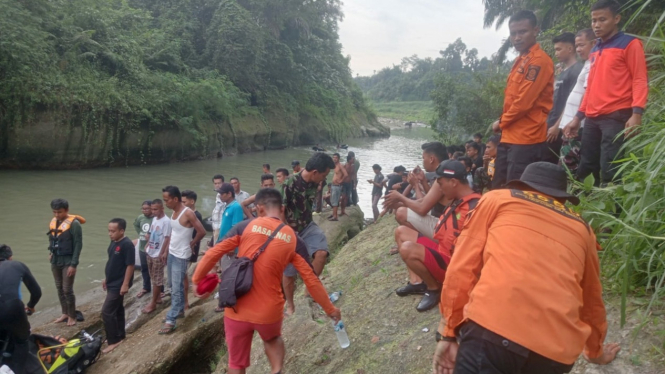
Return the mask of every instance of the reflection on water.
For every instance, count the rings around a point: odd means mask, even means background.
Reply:
[[[273,172],[280,167],[290,168],[291,160],[298,159],[303,167],[313,151],[306,147],[276,151],[269,151],[231,156],[222,159],[160,165],[68,171],[0,171],[0,195],[3,199],[5,215],[0,226],[0,242],[10,245],[14,252],[14,259],[26,263],[30,268],[45,292],[39,305],[40,309],[56,304],[57,298],[49,265],[46,234],[51,217],[50,203],[52,199],[61,197],[69,200],[71,213],[83,216],[88,221],[83,226],[83,249],[76,277],[75,291],[80,292],[99,286],[103,277],[108,243],[107,224],[110,219],[118,217],[128,220],[127,235],[134,240],[138,237],[131,224],[140,213],[141,201],[161,198],[161,188],[170,184],[196,191],[199,197],[197,207],[204,216],[209,216],[214,204],[214,194],[211,177],[220,172],[227,180],[234,176],[239,178],[243,190],[253,193],[258,190],[263,163],[271,164]],[[421,163],[421,144],[432,139],[430,129],[415,128],[410,130],[393,130],[393,135],[387,139],[354,139],[349,142],[349,150],[353,150],[361,164],[358,189],[361,207],[367,218],[371,216],[371,185],[365,181],[374,177],[371,167],[376,162],[383,167],[384,174],[389,174],[394,166],[402,165],[410,169]],[[343,160],[347,151],[340,150]],[[140,283],[132,288],[140,287]]]

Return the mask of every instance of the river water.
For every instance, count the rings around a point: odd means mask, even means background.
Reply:
[[[57,297],[48,259],[47,238],[48,225],[52,216],[50,201],[55,198],[66,198],[70,204],[70,213],[83,216],[87,221],[83,226],[83,247],[75,283],[75,294],[100,286],[103,277],[108,245],[107,222],[114,217],[125,218],[128,223],[127,236],[135,240],[138,236],[131,225],[139,214],[142,201],[161,198],[161,189],[167,185],[175,185],[182,189],[191,189],[198,193],[197,208],[204,217],[209,216],[214,205],[214,193],[211,177],[219,172],[228,180],[234,176],[240,179],[241,189],[253,194],[258,190],[263,163],[270,163],[273,172],[280,167],[290,168],[291,160],[298,159],[303,167],[313,152],[308,146],[288,149],[227,156],[222,159],[133,167],[59,171],[0,171],[0,191],[5,212],[0,227],[0,242],[12,247],[15,260],[23,262],[29,267],[44,291],[39,310],[57,304]],[[358,187],[359,203],[366,217],[371,217],[371,186],[365,181],[374,177],[371,166],[376,163],[382,166],[384,174],[392,173],[392,168],[401,164],[409,169],[421,163],[421,143],[433,140],[430,128],[418,128],[393,130],[391,138],[381,139],[362,138],[349,140],[349,150],[353,150],[361,164]],[[344,162],[346,150],[340,150]],[[28,300],[24,288],[24,301]],[[138,291],[139,283],[132,292]]]

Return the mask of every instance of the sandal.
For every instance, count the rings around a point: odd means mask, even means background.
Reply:
[[[217,313],[225,312],[224,311],[224,309],[226,309],[218,306],[217,306],[214,311]]]
[[[135,296],[138,298],[140,298],[149,292],[150,291],[148,291],[144,289],[143,289]]]
[[[164,323],[164,324],[160,330],[158,330],[158,334],[161,335],[166,335],[170,334],[175,331],[176,327],[175,325],[167,324],[169,323]]]
[[[337,218],[329,218],[328,221],[330,221],[335,222],[340,220]]]

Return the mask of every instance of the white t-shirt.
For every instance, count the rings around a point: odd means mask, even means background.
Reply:
[[[147,244],[145,248],[147,255],[153,258],[159,257],[162,247],[166,238],[171,236],[171,230],[170,219],[166,215],[159,219],[154,216],[150,229],[150,236]]]
[[[561,118],[559,127],[562,129],[572,120],[579,110],[586,89],[588,76],[590,69],[590,61],[587,60],[584,65],[579,75],[576,83],[573,89],[567,99],[565,108]]]

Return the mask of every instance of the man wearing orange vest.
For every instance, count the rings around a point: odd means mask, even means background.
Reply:
[[[73,286],[77,267],[82,247],[82,231],[81,224],[86,223],[83,217],[69,214],[69,205],[67,200],[61,199],[56,199],[50,202],[54,217],[51,221],[48,234],[51,267],[62,311],[62,315],[54,321],[58,323],[67,321],[67,326],[74,326],[76,322],[75,296],[73,290]]]
[[[415,274],[422,279],[422,283],[413,284],[409,282],[407,285],[396,290],[397,296],[406,296],[412,294],[425,294],[416,309],[420,312],[424,312],[433,308],[439,303],[442,285],[445,277],[447,267],[454,249],[454,243],[462,228],[468,212],[474,208],[481,196],[473,191],[466,177],[467,173],[466,168],[461,162],[454,160],[447,160],[440,163],[436,171],[437,183],[444,195],[453,200],[443,211],[434,230],[433,240],[419,233],[418,242],[406,241],[399,246],[399,252],[409,271]]]
[[[507,181],[519,178],[528,165],[541,160],[546,148],[547,127],[546,120],[553,105],[554,69],[553,61],[540,47],[536,39],[540,31],[535,14],[530,11],[521,11],[509,18],[510,42],[520,54],[514,63],[508,78],[505,94],[502,117],[492,125],[494,131],[502,133],[495,163],[495,173],[492,183],[493,189],[501,188]]]

